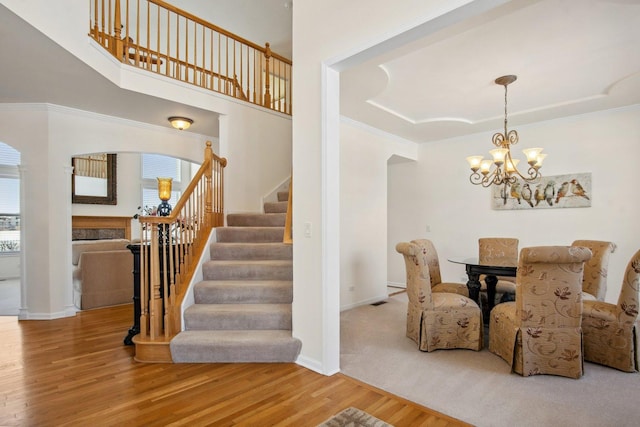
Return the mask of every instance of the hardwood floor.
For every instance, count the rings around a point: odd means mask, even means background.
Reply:
[[[152,426],[209,425],[232,426],[314,426],[350,406],[356,407],[396,426],[468,426],[461,422],[340,374],[327,377],[295,364],[144,364],[133,361],[133,347],[123,345],[123,339],[132,322],[132,305],[126,305],[82,312],[75,317],[48,321],[18,321],[16,317],[0,317],[0,335],[3,339],[0,354],[0,426]]]

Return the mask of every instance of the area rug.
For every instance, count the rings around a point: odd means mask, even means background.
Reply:
[[[353,407],[349,407],[317,426],[318,427],[393,427],[392,425],[380,420],[365,412]]]

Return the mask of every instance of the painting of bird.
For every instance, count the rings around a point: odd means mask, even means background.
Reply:
[[[538,205],[541,201],[545,200],[545,196],[542,182],[536,186],[536,189],[534,193],[534,198],[536,201],[535,206],[539,206]]]
[[[585,199],[590,200],[590,199],[582,185],[575,179],[571,179],[572,188],[571,190],[574,195],[581,197],[584,197]]]
[[[555,182],[553,181],[548,181],[544,189],[544,197],[547,202],[549,206],[553,206],[553,199],[556,193],[555,192]]]
[[[507,183],[493,187],[492,194],[492,208],[502,210],[526,210],[532,208],[536,210],[548,208],[577,208],[590,207],[593,200],[591,173],[573,173],[560,175],[545,176],[540,179],[517,178],[513,184]]]
[[[570,182],[566,181],[561,184],[561,185],[557,192],[555,201],[556,205],[560,200],[562,198],[568,195],[570,191],[570,189],[572,185]]]
[[[519,205],[521,202],[521,196],[520,183],[518,182],[514,182],[516,183],[512,184],[510,193],[511,197],[512,197],[517,200]]]
[[[534,207],[532,200],[533,193],[528,183],[525,183],[521,191],[522,198],[532,207]]]

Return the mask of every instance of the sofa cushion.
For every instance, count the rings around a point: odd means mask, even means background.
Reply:
[[[103,240],[82,240],[72,241],[72,263],[74,266],[78,266],[79,259],[81,254],[88,251],[98,251],[121,250],[125,249],[131,242],[127,239],[107,239]]]

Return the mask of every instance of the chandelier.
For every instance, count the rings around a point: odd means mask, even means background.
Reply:
[[[542,148],[533,148],[523,149],[529,168],[525,175],[518,170],[517,166],[520,160],[512,158],[511,151],[511,146],[517,144],[519,139],[517,132],[513,130],[507,131],[507,86],[518,78],[514,75],[506,75],[496,79],[494,83],[505,86],[504,133],[497,132],[493,135],[492,144],[498,148],[488,151],[494,159],[483,159],[483,156],[470,156],[466,158],[472,170],[470,180],[472,184],[488,187],[493,184],[509,186],[515,183],[519,178],[526,182],[531,183],[537,182],[541,177],[539,170],[546,155],[541,153]]]

